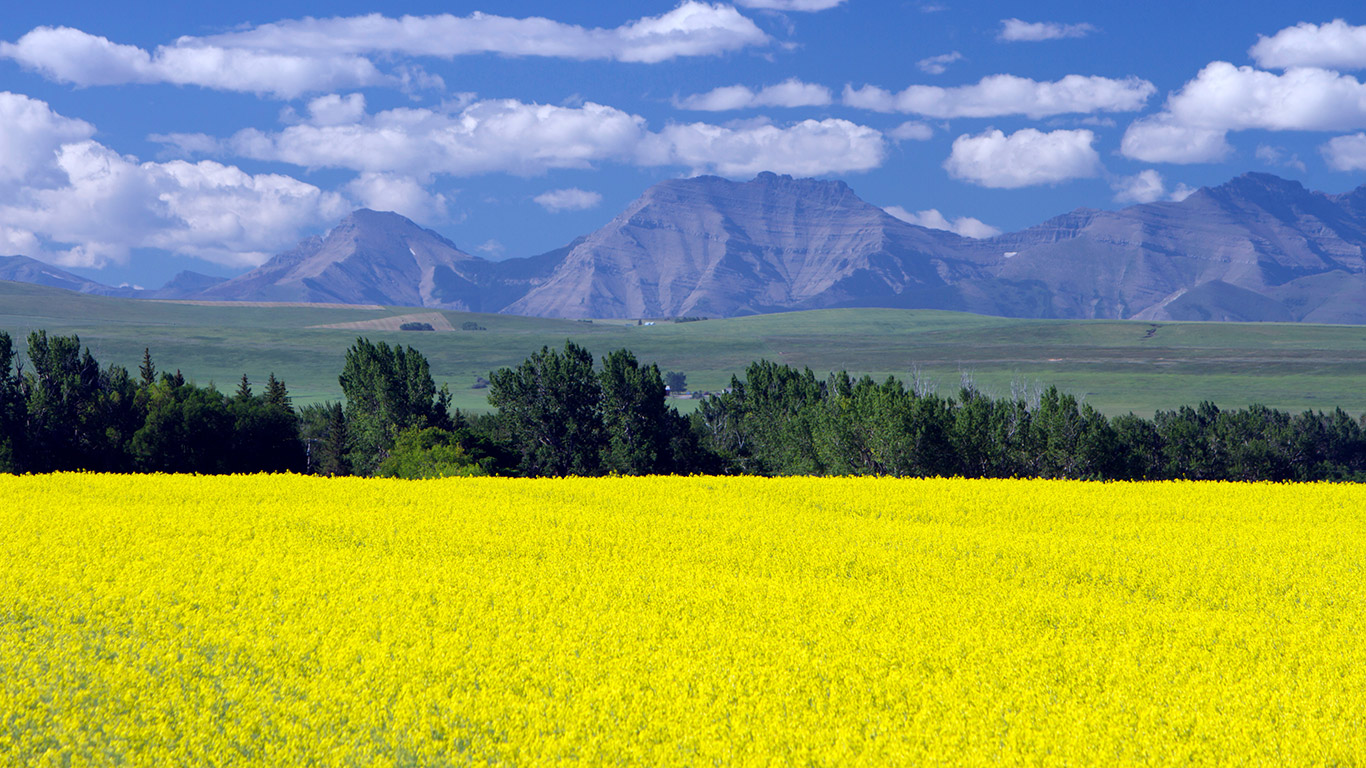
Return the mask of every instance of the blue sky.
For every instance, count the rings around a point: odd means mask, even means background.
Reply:
[[[362,206],[400,211],[476,254],[496,258],[539,254],[601,226],[654,182],[703,172],[747,180],[760,170],[846,180],[861,197],[909,220],[974,236],[1024,228],[1066,211],[1173,199],[1248,171],[1268,171],[1332,193],[1366,184],[1366,13],[1358,3],[1143,3],[779,0],[556,3],[542,1],[365,3],[104,4],[54,1],[20,4],[0,15],[0,253],[24,253],[106,282],[157,286],[183,268],[222,276],[240,273]]]

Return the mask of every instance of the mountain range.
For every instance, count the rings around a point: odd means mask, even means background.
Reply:
[[[358,209],[324,237],[311,237],[248,273],[226,280],[185,272],[155,291],[104,286],[23,256],[0,257],[0,279],[41,283],[88,293],[149,298],[383,304],[567,318],[716,317],[834,307],[938,308],[1012,317],[1106,318],[1366,323],[1366,186],[1341,195],[1323,194],[1270,174],[1249,173],[1216,187],[1202,188],[1181,201],[1141,204],[1115,211],[1079,209],[1019,232],[978,240],[912,225],[859,198],[845,182],[762,174],[747,183],[706,176],[666,181],[653,186],[607,225],[559,249],[538,256],[492,261],[469,254],[439,235],[395,214]]]

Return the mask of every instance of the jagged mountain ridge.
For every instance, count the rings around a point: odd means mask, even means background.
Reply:
[[[752,182],[737,183],[714,177],[667,181],[653,186],[616,218],[571,249],[549,277],[505,310],[511,313],[560,317],[727,316],[799,309],[884,303],[935,302],[953,280],[975,275],[975,265],[964,260],[959,236],[912,226],[861,200],[845,183],[762,174]]]
[[[359,210],[323,237],[310,238],[248,273],[224,282],[188,273],[155,293],[109,288],[34,262],[9,268],[0,260],[0,279],[56,280],[83,292],[197,299],[371,303],[574,318],[607,317],[727,316],[814,308],[862,306],[951,309],[1006,316],[1172,320],[1265,320],[1366,323],[1366,186],[1342,195],[1327,195],[1271,175],[1251,173],[1177,201],[1138,205],[1115,211],[1078,209],[1025,230],[979,241],[909,224],[862,200],[845,183],[764,174],[746,183],[705,176],[655,184],[604,227],[546,255],[494,262],[463,252],[448,240],[396,214]]]

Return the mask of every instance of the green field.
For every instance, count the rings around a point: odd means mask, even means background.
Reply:
[[[836,370],[909,379],[913,370],[943,393],[956,393],[962,376],[970,376],[981,390],[1002,397],[1015,387],[1055,384],[1109,414],[1152,412],[1209,399],[1223,407],[1241,407],[1256,402],[1292,411],[1341,407],[1357,415],[1366,409],[1366,327],[1297,324],[1153,323],[1123,321],[1020,320],[935,311],[858,309],[817,311],[643,326],[618,320],[586,322],[450,312],[441,313],[456,328],[472,320],[488,330],[433,332],[313,327],[433,313],[425,308],[393,307],[384,309],[203,305],[104,298],[0,280],[0,327],[20,342],[33,329],[80,336],[102,364],[117,363],[135,369],[146,346],[160,370],[180,370],[191,380],[230,391],[243,373],[261,383],[271,371],[287,383],[297,404],[340,398],[338,379],[346,349],[357,336],[411,345],[429,357],[437,383],[448,383],[460,409],[486,409],[485,392],[472,388],[476,377],[518,362],[544,345],[560,346],[569,338],[598,354],[624,347],[665,370],[684,370],[693,389],[720,390],[751,361],[763,358],[812,368],[821,374]]]

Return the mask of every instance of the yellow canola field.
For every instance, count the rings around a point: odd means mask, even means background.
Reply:
[[[0,479],[0,766],[771,765],[1366,765],[1366,488],[1328,485],[1097,484],[1057,481],[693,478],[402,481],[302,478],[66,475]]]

